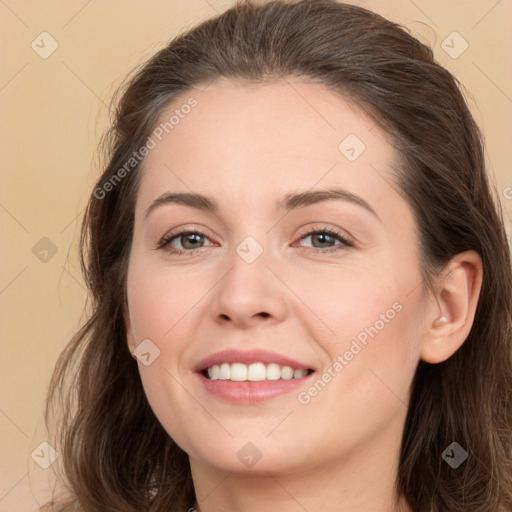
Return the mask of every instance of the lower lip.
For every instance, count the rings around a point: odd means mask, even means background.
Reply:
[[[237,382],[229,380],[212,380],[205,377],[201,374],[197,374],[207,392],[216,397],[232,403],[245,404],[256,403],[266,401],[293,391],[301,387],[314,374],[313,373],[301,378],[287,380],[283,379],[272,381],[251,381]]]

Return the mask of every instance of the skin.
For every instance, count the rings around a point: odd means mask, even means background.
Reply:
[[[199,104],[146,156],[138,193],[128,275],[128,309],[125,316],[130,351],[147,338],[159,348],[161,355],[148,366],[139,363],[141,379],[153,410],[168,433],[189,455],[197,499],[194,507],[202,512],[279,510],[284,512],[329,510],[379,512],[412,511],[403,499],[395,506],[393,490],[411,382],[419,359],[437,363],[450,357],[465,340],[472,324],[481,283],[481,261],[473,251],[458,255],[435,282],[435,290],[427,293],[421,278],[415,220],[409,204],[398,194],[393,171],[397,156],[382,131],[351,102],[318,85],[290,78],[261,85],[216,81],[204,89],[193,89],[174,102],[161,116],[164,121],[192,95]],[[221,350],[263,348],[287,355],[316,369],[315,379],[299,391],[304,391],[346,353],[354,339],[398,302],[402,309],[305,405],[292,392],[259,404],[231,404],[209,395],[191,369],[203,358]],[[328,200],[284,213],[275,208],[285,194],[339,187],[366,200],[376,214],[346,200]],[[154,200],[167,192],[200,192],[220,204],[216,214],[179,204],[163,204],[144,215]],[[177,256],[157,246],[164,236],[186,228],[199,229],[206,237],[186,246],[188,237],[174,238],[172,246],[187,252]],[[349,161],[337,148],[349,134],[356,134],[367,148],[355,161]],[[264,251],[252,264],[239,257],[236,247],[250,235]],[[350,248],[334,237],[326,242],[314,236],[301,237],[313,228],[332,228],[353,242]],[[256,464],[247,468],[236,455],[250,441],[262,456]],[[341,249],[326,254],[321,248]]]

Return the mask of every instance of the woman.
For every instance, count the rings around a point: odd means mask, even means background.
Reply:
[[[327,0],[243,2],[175,39],[143,66],[124,89],[109,138],[110,160],[92,193],[82,229],[83,266],[93,299],[93,314],[60,358],[49,393],[48,419],[65,403],[57,432],[67,491],[55,499],[53,510],[119,511],[321,510],[392,512],[497,511],[512,507],[511,424],[512,273],[503,220],[486,178],[481,136],[453,76],[434,61],[432,51],[395,24],[365,9]]]

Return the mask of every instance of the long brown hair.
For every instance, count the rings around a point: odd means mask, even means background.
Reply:
[[[109,160],[88,203],[81,234],[81,263],[92,300],[92,315],[59,358],[51,383],[46,416],[59,418],[56,432],[68,501],[55,506],[54,510],[118,511],[129,512],[186,510],[195,499],[188,457],[167,434],[151,410],[142,387],[136,363],[128,351],[124,320],[127,268],[132,236],[137,186],[143,160],[120,176],[119,169],[145,144],[164,108],[192,88],[219,78],[262,82],[292,75],[311,79],[354,101],[386,132],[400,157],[396,178],[415,215],[420,241],[421,263],[426,284],[454,255],[471,249],[480,253],[485,275],[472,330],[462,347],[444,363],[436,364],[419,363],[414,379],[402,443],[396,493],[404,495],[415,512],[492,511],[512,507],[512,281],[511,260],[500,207],[486,176],[482,138],[455,78],[435,61],[432,50],[410,35],[407,30],[370,11],[331,0],[273,1],[255,3],[245,0],[177,37],[140,68],[122,89],[111,131],[106,139]],[[440,455],[454,440],[470,453],[465,463],[453,470]]]

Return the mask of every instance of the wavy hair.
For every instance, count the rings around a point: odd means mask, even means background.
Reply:
[[[414,377],[401,448],[396,494],[403,494],[415,512],[489,512],[512,507],[512,282],[511,259],[500,204],[486,174],[483,141],[456,78],[434,60],[432,49],[418,41],[405,28],[363,8],[330,0],[278,0],[258,2],[240,0],[228,10],[179,35],[134,72],[120,91],[111,129],[105,139],[107,162],[87,205],[80,238],[82,268],[91,298],[91,317],[73,338],[58,360],[49,390],[46,419],[57,418],[54,433],[58,442],[66,499],[55,499],[53,511],[164,512],[186,510],[195,497],[188,458],[159,423],[144,394],[136,363],[128,351],[124,321],[127,269],[134,223],[134,208],[143,159],[112,187],[104,187],[146,142],[164,108],[192,88],[220,78],[262,83],[292,76],[313,80],[359,105],[385,131],[400,158],[395,175],[402,193],[414,213],[420,240],[421,266],[426,285],[456,254],[472,249],[481,256],[484,272],[482,288],[474,322],[466,341],[454,355],[440,364],[419,363]],[[466,461],[455,470],[443,461],[440,454],[455,440],[470,453]]]

